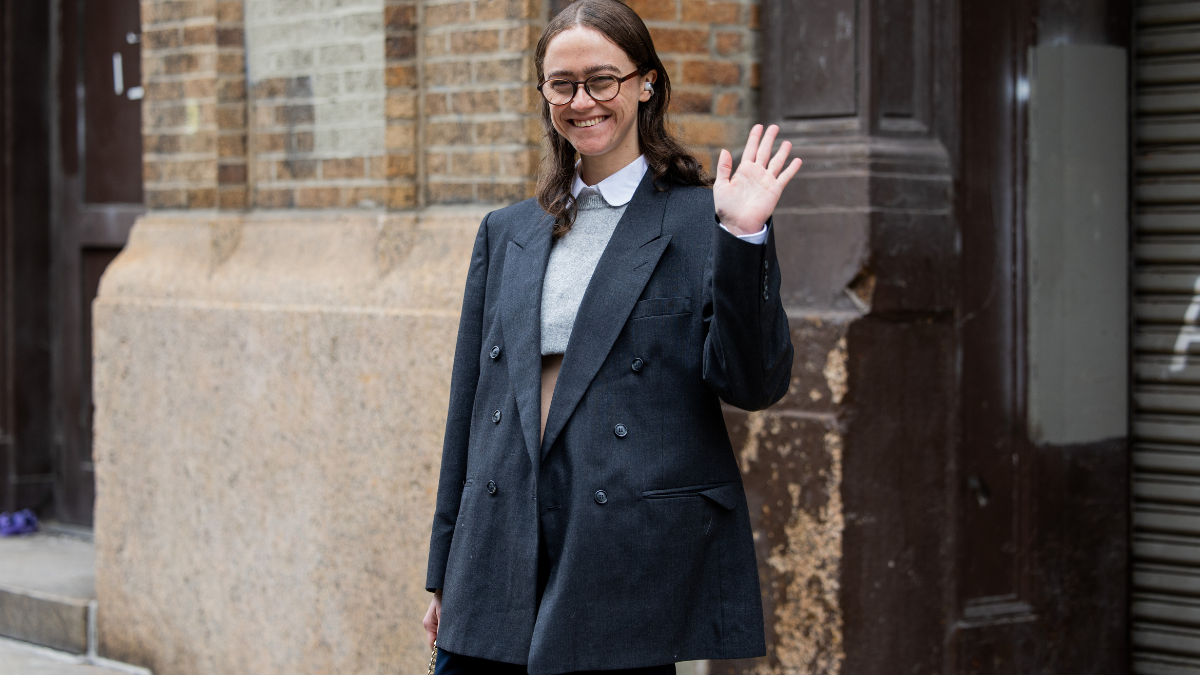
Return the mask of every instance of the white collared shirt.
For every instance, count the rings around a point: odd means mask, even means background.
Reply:
[[[623,206],[629,203],[648,169],[648,163],[643,155],[639,155],[637,159],[593,186],[588,186],[582,179],[578,164],[571,191],[573,198],[577,198],[585,189],[599,193],[609,205],[614,207]],[[769,228],[764,224],[761,230],[755,233],[735,236],[746,242],[760,245],[766,242]],[[724,224],[719,224],[722,229],[729,232]]]

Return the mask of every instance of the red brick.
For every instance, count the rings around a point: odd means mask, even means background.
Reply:
[[[425,131],[427,142],[431,145],[466,145],[472,142],[469,124],[461,122],[428,122]]]
[[[442,152],[426,153],[426,158],[425,162],[426,168],[426,173],[430,175],[444,175],[449,173],[449,159],[447,154]]]
[[[493,175],[498,173],[499,163],[496,153],[488,152],[470,152],[466,153],[455,153],[450,155],[450,174],[468,176]]]
[[[384,207],[388,200],[388,191],[386,187],[380,186],[369,186],[365,187],[351,187],[341,188],[341,206],[352,208],[371,208]]]
[[[385,116],[392,119],[415,119],[417,98],[415,94],[408,93],[406,94],[389,94],[385,100]],[[436,95],[429,98],[445,98]]]
[[[385,41],[385,54],[387,59],[392,60],[400,60],[412,58],[416,55],[416,45],[415,36],[411,35],[401,35],[397,36],[388,36]]]
[[[182,44],[182,31],[178,28],[172,27],[163,29],[145,31],[142,36],[142,42],[143,48],[148,52],[153,50],[177,47]]]
[[[464,2],[453,4],[426,6],[423,23],[425,27],[429,27],[459,23],[465,23],[470,20],[470,3]]]
[[[244,210],[247,206],[247,195],[248,189],[244,186],[224,186],[218,189],[218,208],[225,210]]]
[[[431,183],[426,186],[427,201],[432,204],[453,204],[468,203],[474,201],[474,185],[467,183]]]
[[[145,193],[145,199],[147,207],[151,209],[167,209],[184,208],[187,204],[187,196],[185,191],[176,189],[157,190],[153,189],[147,189]]]
[[[223,47],[244,48],[245,44],[244,35],[244,30],[240,27],[218,27],[216,31],[216,42],[219,47]]]
[[[716,36],[716,52],[720,55],[727,56],[739,53],[743,51],[743,35],[739,32],[719,32]]]
[[[412,66],[388,66],[385,71],[386,86],[390,88],[399,87],[409,87],[416,84],[416,69]]]
[[[748,27],[753,30],[759,30],[761,27],[761,5],[754,4],[749,7],[749,16]]]
[[[243,21],[243,6],[244,0],[222,0],[217,3],[216,17],[218,22],[225,23],[238,23]]]
[[[671,21],[676,19],[677,15],[676,0],[625,0],[625,4],[635,11],[644,21],[658,20]]]
[[[476,31],[463,31],[450,34],[450,52],[456,54],[477,54],[497,51],[499,47],[499,32],[494,30],[480,30]]]
[[[666,28],[659,28],[651,27],[650,31],[656,50],[660,52],[687,53],[708,53],[709,49],[708,45],[709,31],[705,30]]]
[[[531,77],[533,72],[527,72],[525,68],[525,59],[502,59],[479,62],[475,64],[475,81],[481,83],[516,83],[525,81],[526,77]]]
[[[411,177],[416,176],[416,164],[415,157],[410,154],[393,154],[386,157],[386,178]]]
[[[334,208],[340,204],[340,190],[335,187],[314,187],[312,188],[300,188],[295,191],[295,205],[299,208]]]
[[[451,110],[455,113],[463,114],[496,113],[500,111],[499,93],[495,91],[484,91],[480,92],[462,92],[451,94]]]
[[[503,51],[531,51],[535,49],[536,45],[540,38],[540,31],[534,26],[526,25],[520,27],[501,31],[501,43]]]
[[[726,93],[718,97],[716,107],[716,115],[721,116],[734,116],[742,114],[741,96],[736,93]]]
[[[387,29],[392,31],[410,29],[416,28],[416,9],[415,5],[390,5],[385,8],[385,20]]]
[[[426,94],[425,105],[425,113],[431,116],[447,114],[449,110],[448,98],[448,94],[433,93],[431,92]]]
[[[187,189],[187,207],[195,209],[215,208],[217,201],[217,192],[215,188]]]
[[[218,165],[218,184],[222,185],[231,184],[241,184],[246,182],[247,176],[247,170],[245,164],[240,163],[238,164],[222,164]]]
[[[676,91],[671,92],[670,111],[674,113],[710,113],[713,109],[711,92],[691,91]]]
[[[290,189],[257,189],[255,192],[254,202],[256,207],[263,208],[290,208],[294,206],[295,202],[295,198],[294,191]]]
[[[480,21],[508,19],[526,19],[535,18],[541,4],[535,0],[478,0],[476,7],[475,20]]]
[[[217,33],[214,25],[201,25],[199,26],[190,26],[185,28],[183,37],[184,45],[188,46],[207,45],[215,45],[217,42]]]
[[[728,129],[725,123],[704,117],[690,117],[685,119],[676,118],[675,122],[682,136],[688,144],[695,146],[712,146],[723,147],[727,145],[729,136]]]
[[[321,161],[321,173],[323,179],[358,178],[364,177],[365,173],[364,160],[361,158],[340,158],[336,159],[326,159]]]
[[[704,0],[683,0],[681,16],[684,22],[692,22],[716,24],[740,24],[741,4],[736,2],[711,2]]]
[[[245,72],[245,61],[243,53],[239,52],[230,53],[224,52],[217,55],[217,72],[225,74],[240,74]]]
[[[741,70],[739,65],[735,63],[701,60],[697,61],[689,61],[684,63],[682,83],[689,84],[704,84],[729,86],[738,84],[741,80]]]
[[[224,158],[245,156],[247,153],[247,136],[243,133],[238,134],[223,135],[219,138],[217,143],[218,157]]]
[[[411,208],[416,206],[417,203],[415,186],[410,185],[390,186],[388,192],[387,206],[391,209]]]
[[[518,183],[482,183],[478,185],[478,201],[488,203],[510,203],[525,199],[533,195],[533,184],[528,182]]]
[[[470,64],[461,62],[453,63],[430,63],[425,65],[425,80],[427,85],[436,86],[446,86],[467,84],[471,82]]]
[[[317,165],[316,160],[308,159],[290,159],[276,162],[276,175],[279,180],[302,180],[315,179]]]

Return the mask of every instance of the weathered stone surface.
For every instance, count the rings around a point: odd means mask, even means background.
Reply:
[[[129,245],[105,274],[95,309],[95,421],[97,586],[101,653],[172,675],[264,673],[372,673],[421,672],[427,659],[420,622],[429,598],[423,583],[453,350],[467,261],[482,211],[457,210],[416,215],[147,216],[135,227]]]

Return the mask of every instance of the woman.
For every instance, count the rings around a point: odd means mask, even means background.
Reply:
[[[765,653],[757,570],[745,497],[718,400],[746,409],[765,409],[787,392],[793,355],[768,220],[783,188],[800,167],[799,159],[786,166],[790,143],[769,157],[777,129],[754,127],[735,175],[730,153],[722,150],[712,190],[699,165],[667,132],[664,120],[671,86],[641,18],[616,0],[579,0],[549,23],[536,49],[543,119],[551,151],[534,199],[493,212],[483,220],[472,254],[457,344],[426,588],[435,593],[424,623],[431,642],[438,640],[437,672],[559,674],[599,670],[672,674],[675,661],[755,657]]]

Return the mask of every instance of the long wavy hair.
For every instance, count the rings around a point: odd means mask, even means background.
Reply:
[[[656,52],[649,32],[640,17],[631,9],[616,0],[578,0],[564,9],[546,27],[536,47],[535,58],[538,83],[544,80],[544,62],[548,44],[559,34],[579,25],[595,30],[621,48],[638,69],[640,76],[656,70],[655,92],[649,101],[638,103],[637,130],[640,148],[646,159],[656,188],[661,191],[669,188],[670,184],[712,186],[712,178],[706,175],[698,160],[688,153],[668,130],[666,120],[671,91],[668,74]],[[543,97],[541,101],[541,117],[550,152],[544,158],[535,194],[543,209],[554,218],[553,237],[559,238],[569,231],[578,213],[571,189],[575,174],[576,150],[553,126],[550,105]]]

